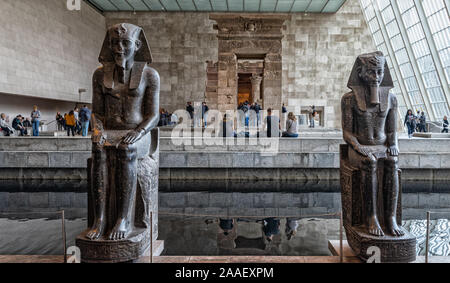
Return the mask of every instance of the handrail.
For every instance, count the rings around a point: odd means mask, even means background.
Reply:
[[[450,210],[446,211],[427,211],[426,228],[425,250],[425,263],[429,263],[429,249],[430,231],[431,214],[446,214],[450,213]]]
[[[61,226],[62,224],[61,230],[63,246],[64,252],[63,251],[64,259],[64,263],[67,263],[67,236],[65,224],[65,213],[64,209],[59,211],[52,211],[30,212],[0,212],[0,215],[13,215],[28,214],[26,215],[33,214],[43,214],[47,215],[50,214],[61,215]]]

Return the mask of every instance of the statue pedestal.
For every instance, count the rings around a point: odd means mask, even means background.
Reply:
[[[85,231],[77,237],[76,244],[80,249],[82,262],[87,263],[111,263],[130,262],[139,259],[150,247],[150,236],[148,230],[143,228],[139,229],[135,229],[127,239],[118,241],[112,241],[102,238],[98,240],[88,240],[85,236],[89,230]]]
[[[376,247],[380,249],[381,253],[381,263],[399,263],[412,262],[416,260],[416,238],[404,229],[405,235],[401,237],[396,237],[387,235],[380,237],[369,235],[363,227],[351,227],[347,225],[344,225],[348,243],[358,257],[365,261],[374,254],[368,254],[367,251],[370,247]]]
[[[348,145],[341,145],[340,150],[340,170],[341,188],[343,221],[348,243],[358,257],[366,261],[372,255],[367,255],[367,249],[370,247],[378,247],[381,252],[381,263],[396,262],[411,262],[416,260],[416,238],[404,229],[405,235],[401,237],[397,237],[386,233],[381,237],[370,235],[364,226],[364,205],[361,187],[362,183],[360,170],[351,166],[348,161]],[[377,204],[378,210],[378,217],[381,227],[385,232],[383,209],[384,205],[383,186],[383,170],[378,170],[378,177],[379,183]],[[401,172],[399,169],[399,185],[400,187],[397,206],[397,223],[402,224],[402,207]],[[381,162],[378,169],[383,169],[383,165]]]

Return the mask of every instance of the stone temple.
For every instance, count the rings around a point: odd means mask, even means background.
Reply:
[[[0,0],[0,262],[87,263],[139,262],[144,263],[279,263],[450,262],[450,139],[448,118],[450,111],[450,2],[444,0],[50,0]]]

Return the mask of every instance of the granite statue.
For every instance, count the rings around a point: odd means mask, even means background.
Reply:
[[[92,155],[88,168],[90,190],[89,195],[89,228],[77,240],[77,244],[82,246],[82,256],[88,254],[86,261],[96,261],[97,257],[104,261],[116,262],[134,260],[147,244],[147,229],[150,225],[149,212],[157,201],[158,173],[158,155],[159,133],[157,127],[159,120],[159,102],[160,82],[159,73],[148,65],[152,60],[150,49],[144,33],[140,27],[126,23],[120,23],[109,28],[98,61],[103,65],[93,74]],[[127,239],[130,245],[144,241],[138,252],[133,252],[130,256],[126,254]],[[97,247],[103,243],[110,248],[99,251],[92,250],[89,245]],[[115,246],[117,254],[105,254],[105,250],[113,251]]]
[[[344,224],[350,245],[361,257],[366,258],[365,249],[360,246],[361,242],[368,244],[372,241],[373,246],[379,245],[386,261],[409,261],[414,257],[413,248],[415,241],[401,226],[401,172],[398,164],[399,152],[397,131],[398,105],[396,96],[389,91],[394,87],[385,56],[380,52],[359,55],[352,71],[348,85],[352,91],[342,97],[342,123],[344,140],[347,145],[341,147],[341,183],[342,191]],[[387,256],[396,249],[389,250],[389,244],[394,245],[404,243],[407,247],[402,254]]]

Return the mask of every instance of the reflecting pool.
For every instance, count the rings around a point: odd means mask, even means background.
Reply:
[[[328,240],[339,240],[339,217],[335,214],[340,211],[339,182],[294,183],[290,182],[168,182],[162,181],[160,185],[159,210],[159,239],[166,241],[164,255],[275,255],[298,256],[324,256],[331,255],[328,249]],[[74,245],[74,239],[87,226],[87,184],[83,182],[28,182],[0,181],[0,255],[57,255],[63,253],[61,210],[65,211],[66,220],[67,246]],[[425,251],[426,211],[434,211],[431,224],[430,251],[432,255],[450,256],[450,186],[443,183],[404,183],[403,188],[403,207],[404,227],[413,233],[418,239],[417,253],[423,255]]]

